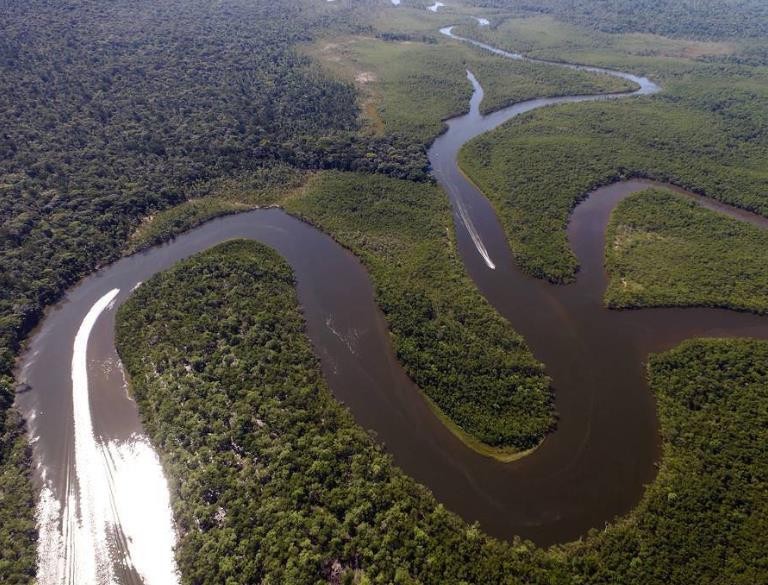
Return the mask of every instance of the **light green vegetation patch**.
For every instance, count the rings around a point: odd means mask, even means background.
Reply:
[[[712,41],[673,39],[646,33],[610,34],[559,22],[550,17],[541,16],[528,18],[508,18],[491,27],[464,25],[456,29],[465,35],[511,51],[523,53],[536,58],[606,67],[647,76],[663,85],[663,92],[654,98],[660,101],[687,106],[717,115],[731,126],[730,135],[746,141],[765,140],[768,132],[768,58],[761,60],[754,55],[768,54],[768,41],[744,40]]]
[[[467,14],[483,12],[465,3],[451,2],[436,12],[427,11],[425,8],[435,3],[424,0],[403,0],[399,6],[393,6],[388,3],[376,4],[370,12],[369,21],[378,35],[388,38],[399,38],[403,40],[423,40],[429,42],[436,42],[440,36],[439,29],[468,19]]]
[[[714,306],[761,312],[768,310],[768,231],[702,208],[694,202],[664,191],[649,191],[632,196],[621,203],[614,212],[606,234],[606,259],[610,280],[606,295],[606,303],[612,307],[695,305]]]
[[[300,215],[330,234],[360,257],[368,269],[376,288],[376,299],[388,322],[398,357],[411,377],[446,416],[465,433],[493,447],[516,451],[525,450],[537,445],[554,423],[548,380],[522,339],[479,293],[465,272],[455,247],[450,206],[444,194],[435,186],[360,174],[342,173],[323,173],[309,183],[302,197],[291,199],[286,206],[288,211]]]
[[[741,43],[734,41],[711,41],[671,38],[653,34],[632,32],[617,34],[602,32],[558,21],[550,16],[540,15],[522,18],[505,16],[496,21],[492,26],[479,26],[474,22],[464,22],[457,27],[457,31],[465,32],[472,37],[502,48],[524,53],[532,57],[590,63],[594,54],[602,55],[604,64],[615,63],[622,58],[648,58],[645,62],[652,63],[654,58],[664,58],[673,61],[691,58],[729,55],[738,52]]]
[[[421,143],[428,143],[443,130],[443,120],[467,111],[472,90],[465,71],[471,70],[483,86],[486,96],[480,108],[485,112],[534,97],[623,91],[633,88],[628,82],[604,75],[595,75],[549,66],[516,61],[497,56],[446,38],[437,38],[431,43],[407,41],[388,41],[372,38],[351,37],[344,39],[323,39],[308,50],[311,55],[344,78],[355,82],[361,95],[361,108],[372,129],[378,132],[406,135]]]
[[[573,277],[578,264],[567,243],[566,228],[570,212],[576,203],[594,187],[630,176],[647,176],[673,182],[724,201],[768,215],[768,166],[768,143],[762,144],[763,137],[752,142],[744,142],[733,132],[739,132],[738,125],[730,123],[730,116],[647,98],[567,105],[544,109],[513,120],[496,130],[472,140],[460,153],[460,166],[493,202],[520,266],[532,274],[555,281],[570,281]]]
[[[330,395],[305,335],[289,267],[273,252],[255,243],[230,242],[184,262],[145,283],[118,312],[118,346],[148,431],[170,477],[174,511],[181,534],[177,554],[184,583],[329,583],[333,574],[343,583],[430,585],[487,584],[590,585],[666,583],[671,585],[712,584],[753,585],[764,581],[768,571],[764,552],[768,547],[768,496],[764,480],[768,467],[768,343],[723,340],[689,342],[650,361],[650,383],[658,399],[665,455],[658,476],[635,511],[614,525],[581,541],[546,552],[522,542],[497,542],[444,509],[428,491],[403,475]]]
[[[528,0],[471,0],[474,5],[502,9],[508,13],[533,15],[544,14],[552,15],[559,20],[584,26],[589,30],[596,30],[616,33],[633,32],[654,33],[671,37],[717,39],[739,37],[768,38],[768,7],[763,0],[614,0],[539,0],[535,3]]]

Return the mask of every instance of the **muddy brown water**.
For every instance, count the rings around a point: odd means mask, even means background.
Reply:
[[[582,266],[575,284],[559,287],[527,276],[517,268],[491,204],[463,177],[456,164],[456,153],[467,140],[523,112],[545,105],[598,98],[587,96],[534,100],[483,117],[478,110],[483,88],[470,76],[475,86],[470,112],[449,122],[449,130],[434,143],[429,153],[437,180],[448,193],[455,208],[457,242],[466,268],[483,295],[524,337],[553,380],[559,426],[532,455],[513,463],[503,464],[470,451],[439,422],[393,355],[386,323],[376,305],[368,275],[358,260],[325,234],[277,209],[259,210],[212,220],[166,244],[118,261],[86,278],[53,307],[32,337],[19,367],[18,379],[32,387],[16,399],[29,424],[38,478],[62,504],[75,473],[71,368],[73,340],[87,311],[108,291],[119,288],[115,306],[125,301],[134,287],[185,258],[232,238],[254,239],[274,248],[295,270],[298,297],[306,318],[308,333],[334,396],[349,408],[360,425],[373,431],[405,472],[429,487],[441,502],[468,521],[477,521],[488,534],[509,540],[516,535],[544,545],[572,540],[630,510],[654,476],[660,450],[655,404],[644,377],[647,356],[692,337],[768,337],[768,318],[718,309],[668,309],[609,311],[600,302],[606,283],[603,261],[604,232],[611,210],[626,196],[655,184],[635,179],[598,189],[575,209],[567,234]],[[143,432],[135,405],[127,395],[114,348],[114,307],[98,318],[88,345],[90,400],[95,435],[99,441],[126,440]],[[110,545],[118,565],[131,567],[119,526]],[[767,228],[767,219],[704,200],[722,212]],[[142,581],[130,568],[122,567],[118,580],[127,583]],[[658,90],[650,81],[637,77],[645,94]]]

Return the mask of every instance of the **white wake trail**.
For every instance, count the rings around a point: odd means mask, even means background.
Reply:
[[[461,218],[477,250],[484,260],[486,264],[491,270],[495,270],[496,266],[492,260],[478,232],[470,218],[462,200],[457,197],[457,207]]]
[[[119,290],[113,289],[102,297],[92,306],[80,326],[74,342],[71,376],[72,380],[75,447],[75,465],[78,491],[79,525],[67,527],[67,532],[74,536],[71,550],[67,551],[68,574],[74,576],[75,583],[86,585],[99,585],[114,583],[114,574],[107,542],[107,512],[104,500],[108,498],[108,483],[101,456],[94,434],[90,408],[88,378],[87,347],[91,332],[99,316],[115,298]],[[73,521],[71,510],[66,520]]]
[[[455,184],[450,183],[448,187],[452,199],[455,203],[455,208],[473,243],[478,253],[480,254],[488,268],[495,270],[496,266],[483,242],[481,237],[473,223],[465,206],[462,198]]]
[[[63,504],[57,501],[50,486],[46,485],[41,491],[37,517],[40,534],[38,553],[38,582],[42,585],[115,585],[119,582],[115,565],[120,565],[120,572],[135,571],[146,585],[178,585],[179,577],[173,554],[175,539],[168,487],[157,456],[145,436],[135,434],[130,441],[100,441],[95,435],[90,406],[87,349],[91,332],[99,317],[115,299],[120,289],[113,289],[98,300],[84,318],[75,337],[71,369],[75,449],[75,478],[68,478]],[[116,535],[122,535],[123,549],[117,544]]]

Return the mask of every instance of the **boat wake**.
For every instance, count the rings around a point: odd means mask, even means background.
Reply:
[[[480,235],[471,219],[464,203],[460,196],[456,196],[454,200],[456,204],[456,209],[460,218],[468,233],[476,249],[483,259],[487,267],[493,270],[497,267],[491,258],[489,252],[484,244]]]
[[[99,317],[114,301],[120,289],[112,289],[93,305],[81,323],[74,342],[72,362],[72,387],[74,430],[74,466],[74,475],[68,472],[63,503],[57,499],[52,486],[46,483],[41,490],[37,513],[40,538],[38,550],[38,582],[42,585],[111,585],[119,583],[144,583],[148,585],[172,585],[180,582],[172,551],[175,541],[168,487],[158,458],[145,435],[134,434],[129,441],[100,440],[94,431],[89,394],[87,348],[91,332]]]

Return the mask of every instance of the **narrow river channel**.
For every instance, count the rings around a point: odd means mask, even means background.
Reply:
[[[170,242],[118,261],[87,277],[54,306],[31,338],[18,370],[19,381],[32,387],[16,400],[28,422],[39,486],[39,585],[128,583],[163,584],[178,582],[173,557],[174,536],[167,483],[131,400],[114,346],[114,310],[143,282],[181,260],[231,238],[252,238],[276,249],[293,267],[309,335],[334,395],[349,407],[360,425],[373,430],[403,470],[429,487],[448,508],[499,538],[525,537],[543,545],[571,540],[630,510],[654,476],[660,448],[654,403],[644,378],[647,353],[668,348],[691,336],[743,336],[768,338],[768,319],[750,314],[710,309],[666,309],[616,312],[604,309],[600,300],[606,284],[603,262],[604,231],[612,208],[627,195],[649,187],[649,181],[628,181],[597,190],[575,209],[569,229],[569,238],[582,267],[576,284],[557,287],[524,275],[516,266],[491,204],[460,174],[455,154],[467,140],[527,111],[550,104],[606,98],[585,96],[532,100],[483,116],[478,112],[483,90],[470,74],[475,89],[469,114],[448,121],[449,129],[428,151],[436,178],[450,197],[455,211],[457,239],[465,267],[487,299],[521,332],[554,381],[559,427],[533,454],[515,463],[503,464],[470,451],[436,419],[393,355],[384,318],[376,305],[368,275],[358,260],[323,233],[277,209],[259,210],[212,220]],[[725,213],[768,228],[768,220],[723,205],[706,203]],[[639,84],[638,95],[660,89],[647,79],[616,73]]]

